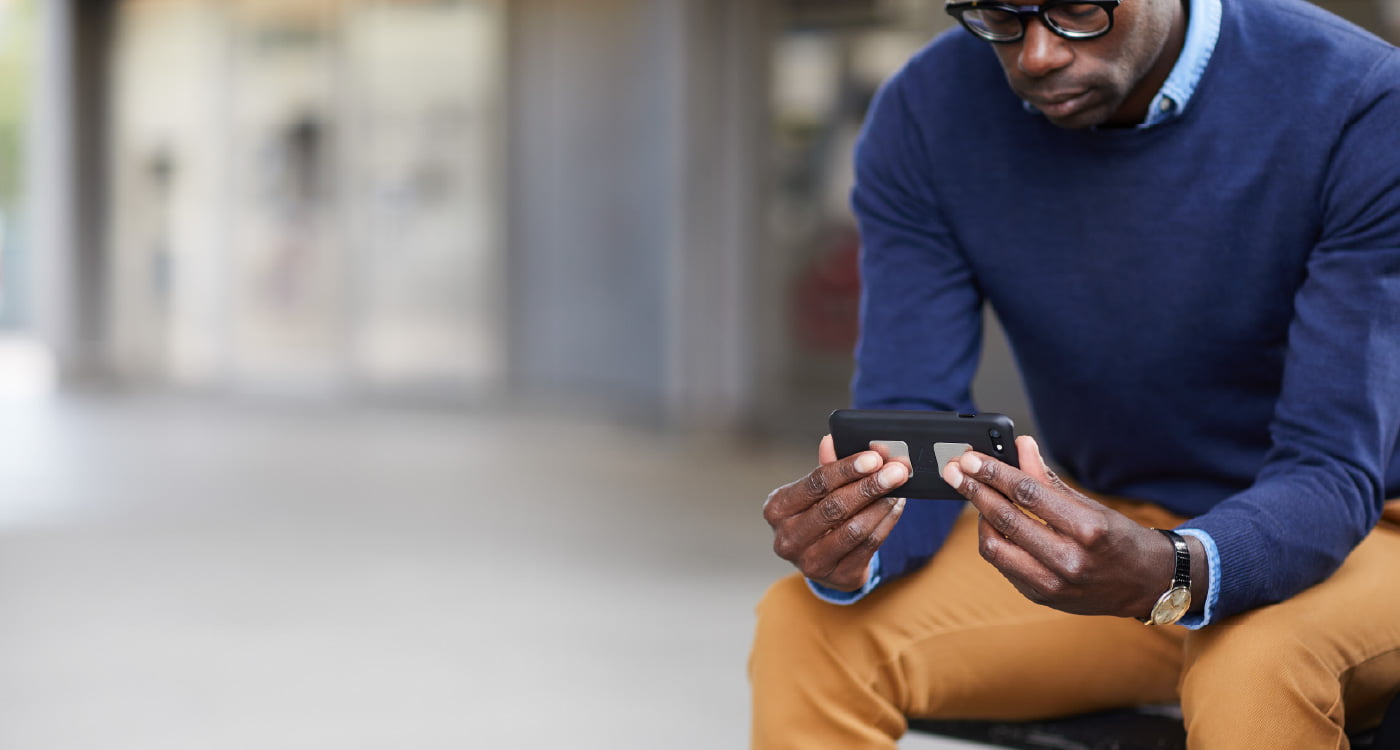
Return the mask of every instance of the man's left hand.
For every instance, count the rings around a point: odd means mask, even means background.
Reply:
[[[978,508],[980,551],[1028,600],[1073,614],[1146,617],[1162,593],[1170,587],[1175,555],[1170,541],[1158,532],[1145,527],[1068,486],[1046,466],[1034,439],[1024,435],[1016,440],[1021,469],[972,451],[945,465],[942,477]]]

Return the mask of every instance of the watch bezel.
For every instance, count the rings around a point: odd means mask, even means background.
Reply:
[[[1153,608],[1149,619],[1146,623],[1153,625],[1168,625],[1176,623],[1186,615],[1190,608],[1192,599],[1190,588],[1177,586],[1164,593]]]

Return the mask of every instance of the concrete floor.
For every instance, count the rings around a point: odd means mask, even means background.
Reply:
[[[71,396],[0,403],[0,748],[11,750],[290,750],[518,748],[738,748],[746,745],[748,698],[744,669],[755,600],[786,567],[772,556],[758,507],[769,488],[807,470],[813,458],[807,450],[763,449],[664,436],[591,422],[522,416],[242,405],[172,398]],[[905,741],[907,750],[971,746],[922,738]]]

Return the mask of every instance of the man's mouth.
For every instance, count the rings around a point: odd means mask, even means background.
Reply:
[[[1034,96],[1029,98],[1032,104],[1045,115],[1053,119],[1063,118],[1079,110],[1088,100],[1091,90],[1087,89],[1078,91]]]

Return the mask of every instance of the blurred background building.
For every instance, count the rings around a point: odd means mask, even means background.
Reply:
[[[8,161],[4,323],[41,341],[64,382],[310,397],[590,403],[603,412],[654,425],[810,435],[845,397],[856,305],[855,240],[846,205],[849,151],[867,102],[878,83],[947,22],[935,4],[919,2],[600,2],[453,0],[167,0],[8,2],[11,96],[9,144],[25,161]]]
[[[857,318],[857,241],[847,205],[851,147],[875,87],[950,21],[932,0],[0,0],[0,612],[0,749],[142,748],[730,747],[744,742],[744,663],[752,602],[782,569],[755,509],[768,489],[805,471],[828,410],[845,404]],[[1032,426],[1005,345],[990,325],[978,401]],[[1328,0],[1321,4],[1395,40],[1400,32],[1400,0]]]
[[[3,231],[3,325],[38,336],[69,380],[322,397],[370,394],[479,400],[552,394],[661,424],[807,432],[844,399],[855,323],[856,241],[847,207],[850,147],[875,86],[948,22],[937,3],[918,0],[184,0],[5,0]],[[1331,0],[1326,6],[1384,32],[1392,0]],[[997,404],[1017,395],[991,381]]]

